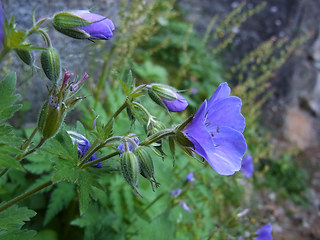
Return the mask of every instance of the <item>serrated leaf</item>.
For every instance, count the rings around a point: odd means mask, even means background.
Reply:
[[[29,240],[34,239],[35,234],[36,236],[36,231],[32,230],[25,230],[7,231],[1,231],[0,229],[0,240],[9,240],[13,239],[16,240]]]
[[[89,204],[91,200],[90,196],[92,193],[92,189],[90,184],[89,183],[88,179],[83,176],[78,180],[78,187],[79,205],[80,215],[83,215],[86,211],[88,208]]]
[[[67,207],[74,197],[75,196],[74,185],[66,182],[62,182],[58,184],[57,184],[55,189],[52,191],[48,207],[46,213],[44,221],[44,225],[48,224],[52,218],[56,216],[60,211]]]
[[[134,86],[134,80],[131,68],[128,73],[127,78],[126,85],[128,86],[129,90],[130,93],[131,91]]]
[[[17,94],[13,95],[15,90],[16,82],[16,74],[14,73],[9,73],[0,83],[0,122],[12,117],[15,112],[19,110],[22,106],[21,104],[16,105],[12,105],[17,101],[17,99],[21,96]]]
[[[36,215],[36,212],[25,207],[19,207],[16,205],[14,205],[10,207],[1,212],[0,213],[0,228],[1,232],[7,232],[19,230],[25,223],[25,221],[29,221],[32,217]]]
[[[0,167],[13,168],[21,170],[23,170],[22,166],[20,164],[15,158],[16,155],[22,152],[19,148],[20,141],[21,139],[15,136],[14,132],[12,127],[8,125],[1,125],[0,128]]]

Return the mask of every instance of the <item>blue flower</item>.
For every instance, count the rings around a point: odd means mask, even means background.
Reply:
[[[178,189],[175,189],[170,192],[172,196],[177,197],[179,196],[182,190],[181,188],[176,188]]]
[[[257,236],[253,239],[258,240],[270,240],[274,239],[272,237],[272,227],[270,223],[269,223],[265,225],[260,229],[256,232],[256,234]]]
[[[122,141],[118,146],[117,148],[123,152],[125,152],[125,149],[124,144]],[[134,147],[133,147],[131,142],[128,141],[127,143],[128,149],[130,152],[134,150]],[[139,143],[140,143],[138,138],[136,137],[130,137],[130,135],[129,133],[129,137],[137,144],[135,145],[139,145]],[[130,134],[132,135],[134,135],[134,134]]]
[[[242,163],[241,170],[247,178],[250,178],[252,175],[254,170],[253,159],[251,154],[248,154],[243,158]]]
[[[186,211],[189,212],[191,212],[190,208],[188,207],[185,201],[181,201],[179,205]]]
[[[186,181],[189,182],[195,181],[194,175],[193,172],[189,172],[191,173],[188,173],[186,177]]]
[[[82,158],[91,146],[89,141],[82,135],[73,131],[67,131],[74,145],[76,142],[77,146],[77,149],[79,157]],[[87,162],[89,162],[93,161],[97,159],[96,153],[94,153],[88,160]],[[95,167],[102,168],[102,163],[100,162],[93,165],[91,166]]]
[[[77,27],[78,30],[82,30],[88,34],[89,35],[90,35],[89,39],[95,39],[106,40],[110,39],[113,35],[113,33],[112,33],[115,29],[113,22],[109,19],[105,17],[98,14],[83,10],[78,10],[80,11],[75,11],[70,13],[86,20],[93,23],[89,24],[91,25],[81,27]]]
[[[243,133],[245,126],[245,119],[241,113],[241,108],[242,104],[241,99],[235,96],[230,96],[231,89],[228,87],[227,83],[221,83],[209,100],[204,101],[190,123],[182,131],[186,136],[194,145],[194,151],[206,160],[217,173],[223,175],[232,175],[241,168],[242,157],[246,151],[247,147]]]

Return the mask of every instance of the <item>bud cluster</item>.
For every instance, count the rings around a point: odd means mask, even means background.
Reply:
[[[78,101],[82,99],[81,97],[75,97],[74,95],[79,89],[79,84],[83,81],[89,76],[85,73],[79,81],[77,76],[75,81],[70,81],[72,74],[66,70],[63,81],[59,89],[55,83],[49,92],[49,96],[41,108],[38,120],[38,129],[43,138],[46,139],[53,137],[58,131],[64,119],[66,111],[72,108]],[[54,76],[53,74],[49,76]]]
[[[151,184],[153,190],[154,192],[154,188],[153,183],[157,188],[160,184],[155,180],[154,173],[154,167],[152,159],[146,147],[142,146],[139,146],[139,141],[137,137],[126,137],[123,142],[119,143],[118,149],[122,151],[120,154],[120,165],[122,174],[125,179],[129,184],[138,193],[136,189],[138,185],[138,180],[139,174],[148,180]]]

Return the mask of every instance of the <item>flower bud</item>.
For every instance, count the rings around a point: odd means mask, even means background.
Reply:
[[[97,39],[106,40],[110,39],[113,35],[112,30],[113,32],[115,28],[113,22],[109,19],[103,16],[83,10],[77,10],[79,11],[65,12],[61,12],[54,15],[53,20],[53,25],[56,30],[68,36],[78,39]]]
[[[58,81],[60,74],[60,58],[58,52],[53,48],[49,48],[47,49],[42,51],[40,58],[42,68],[45,74],[48,78],[48,79],[54,83],[55,83]]]
[[[63,120],[64,116],[64,109],[61,109],[58,104],[46,101],[42,106],[38,120],[38,129],[43,138],[46,139],[53,137],[58,131]]]
[[[168,86],[160,84],[152,84],[148,91],[148,93],[152,100],[156,102],[159,105],[168,109],[169,111],[174,112],[180,112],[184,110],[188,105],[188,101],[184,98],[173,89]]]
[[[15,50],[19,58],[26,64],[30,66],[32,66],[34,62],[34,58],[31,51],[30,50],[22,49],[17,49]]]
[[[140,146],[135,149],[135,152],[137,156],[139,161],[140,171],[142,176],[149,180],[154,177],[154,168],[152,159],[150,155],[146,149],[144,147]]]
[[[140,171],[138,158],[136,156],[133,152],[125,152],[120,155],[120,160],[121,170],[122,174],[125,179],[134,189],[137,187],[139,174]]]

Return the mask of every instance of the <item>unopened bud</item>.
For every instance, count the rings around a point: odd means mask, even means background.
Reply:
[[[58,80],[60,76],[60,58],[58,52],[53,48],[49,48],[47,49],[42,51],[40,58],[42,68],[45,74],[48,78],[48,79],[54,83],[56,83]]]
[[[15,50],[19,58],[26,64],[30,66],[32,66],[34,62],[34,59],[31,51],[30,50],[22,49],[17,49]]]
[[[152,159],[149,153],[146,149],[145,147],[140,146],[135,149],[135,152],[138,157],[139,162],[140,170],[141,175],[150,181],[153,191],[154,191],[153,183],[155,183],[155,187],[159,187],[160,183],[157,182],[154,176],[154,167]]]
[[[68,36],[78,39],[97,39],[106,40],[110,39],[113,35],[112,30],[113,32],[115,28],[113,22],[109,19],[105,17],[98,14],[87,11],[81,10],[69,12],[61,12],[54,15],[53,20],[53,25],[56,30]]]
[[[120,155],[120,160],[121,170],[122,174],[125,179],[129,184],[131,186],[135,189],[137,187],[139,174],[140,171],[138,158],[136,156],[133,152],[125,152]]]
[[[43,104],[43,105],[40,112],[38,120],[38,129],[43,138],[46,139],[53,137],[58,131],[60,127],[64,117],[64,110],[59,107],[59,105],[52,104],[47,101]]]
[[[148,91],[148,93],[152,100],[154,101],[161,106],[167,108],[169,111],[174,112],[180,112],[184,110],[188,105],[188,103],[186,99],[176,92],[176,90],[168,86],[161,84],[152,84]]]

